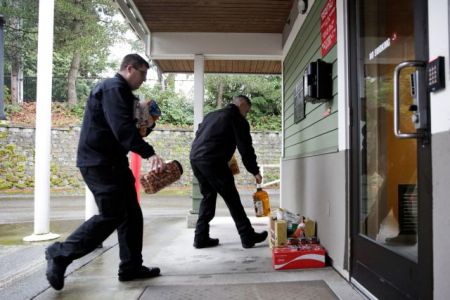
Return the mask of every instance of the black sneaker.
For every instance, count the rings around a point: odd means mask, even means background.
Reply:
[[[156,277],[160,275],[160,269],[157,267],[150,267],[150,268],[143,266],[142,265],[139,269],[135,270],[119,271],[118,277],[119,281],[129,281],[137,279],[146,279]]]
[[[46,250],[45,253],[47,264],[46,276],[48,281],[52,287],[56,290],[61,290],[64,286],[64,276],[67,266],[68,265],[57,261],[49,255],[48,250]]]
[[[262,231],[264,232],[258,233],[254,232],[250,239],[244,239],[241,241],[243,248],[252,248],[257,243],[263,242],[267,237],[268,236],[268,232],[266,231]]]
[[[194,243],[193,246],[198,249],[202,248],[206,248],[218,246],[219,242],[219,239],[215,238],[211,238],[209,237],[206,239],[194,239]]]

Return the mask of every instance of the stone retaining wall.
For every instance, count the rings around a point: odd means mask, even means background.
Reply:
[[[34,158],[35,128],[16,127],[1,125],[0,130],[0,190],[29,188],[33,186],[34,178]],[[84,184],[78,170],[75,166],[77,145],[80,131],[79,126],[70,128],[52,129],[52,139],[51,184],[53,188],[74,189],[82,188]],[[167,160],[175,159],[181,162],[185,171],[180,181],[175,184],[181,186],[191,185],[192,173],[188,160],[190,145],[193,139],[193,132],[189,130],[156,130],[146,138],[160,156]],[[280,164],[281,138],[279,132],[252,132],[253,141],[259,164]],[[241,186],[247,186],[254,185],[254,177],[245,170],[240,157],[237,153],[241,173],[236,176],[236,183]],[[279,168],[265,168],[264,172],[266,181],[271,181],[279,178]],[[143,159],[141,172],[145,172],[148,168],[147,161]]]

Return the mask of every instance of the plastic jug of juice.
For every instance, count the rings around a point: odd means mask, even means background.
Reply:
[[[253,198],[255,211],[255,215],[258,217],[269,216],[271,211],[270,210],[270,203],[268,193],[262,189],[260,184],[257,184],[257,191],[253,194]]]

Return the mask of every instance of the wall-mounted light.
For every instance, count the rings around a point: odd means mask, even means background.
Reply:
[[[305,14],[308,8],[308,0],[298,0],[297,6],[298,4],[298,10],[300,14]]]

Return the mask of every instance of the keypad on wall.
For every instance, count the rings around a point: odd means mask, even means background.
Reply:
[[[435,92],[445,88],[445,61],[444,57],[440,56],[430,61],[427,66],[427,74],[428,88],[430,92]]]

